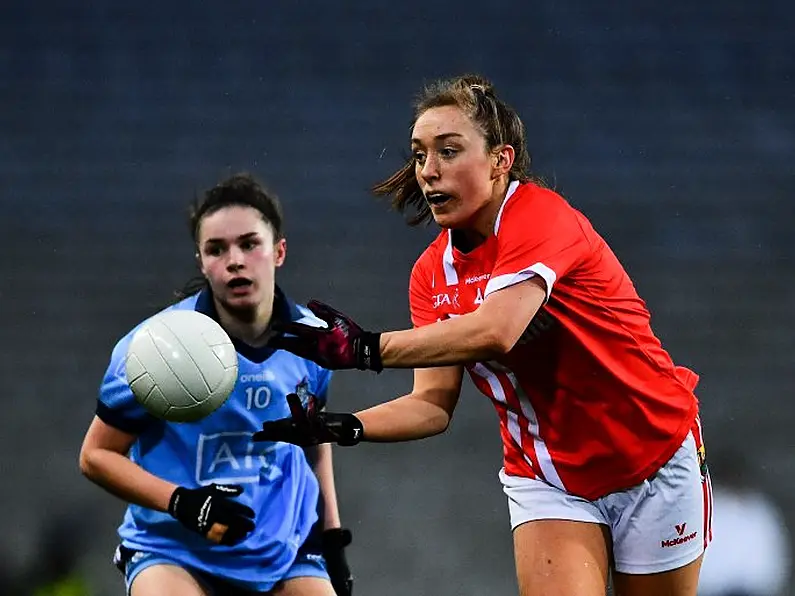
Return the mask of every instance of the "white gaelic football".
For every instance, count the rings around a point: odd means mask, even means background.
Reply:
[[[190,310],[171,310],[159,314],[146,321],[135,333],[128,349],[125,364],[127,381],[138,402],[154,416],[173,422],[194,422],[210,414],[223,404],[235,386],[238,372],[237,354],[229,337],[218,323],[204,314]]]

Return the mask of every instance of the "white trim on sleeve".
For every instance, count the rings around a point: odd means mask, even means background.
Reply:
[[[551,268],[539,262],[527,268],[515,273],[503,274],[495,277],[491,277],[485,289],[484,298],[494,292],[527,280],[533,276],[538,275],[544,279],[546,286],[546,300],[549,300],[557,275]]]

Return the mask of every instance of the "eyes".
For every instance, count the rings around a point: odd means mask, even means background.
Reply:
[[[435,151],[442,160],[452,160],[461,150],[458,148],[449,146],[445,146]],[[427,154],[423,151],[416,149],[412,153],[415,164],[423,165],[427,158]]]
[[[228,251],[228,245],[223,242],[213,242],[205,244],[203,252],[206,256],[219,257]],[[239,240],[236,244],[243,252],[251,252],[263,244],[260,238],[247,238]]]

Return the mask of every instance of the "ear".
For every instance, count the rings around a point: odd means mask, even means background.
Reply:
[[[510,145],[505,144],[494,150],[493,171],[493,177],[498,178],[509,173],[513,165],[515,158],[515,149]]]
[[[196,262],[197,266],[199,269],[202,275],[206,278],[206,273],[202,263],[200,252],[199,253],[198,248],[194,255]]]
[[[282,238],[282,239],[276,242],[274,246],[274,263],[276,267],[281,267],[286,259],[286,249],[287,251],[286,239]]]

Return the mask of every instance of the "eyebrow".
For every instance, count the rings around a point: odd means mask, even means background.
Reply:
[[[447,133],[443,133],[435,136],[434,139],[435,141],[449,139],[447,138],[458,137],[462,138],[463,134],[452,132]],[[412,144],[421,144],[421,140],[417,138],[412,138],[411,141]]]
[[[258,232],[248,232],[250,233],[243,234],[237,237],[235,240],[240,241],[249,240],[254,238],[258,236]],[[226,242],[226,239],[222,238],[209,238],[204,241],[204,245],[211,244],[220,244]]]

